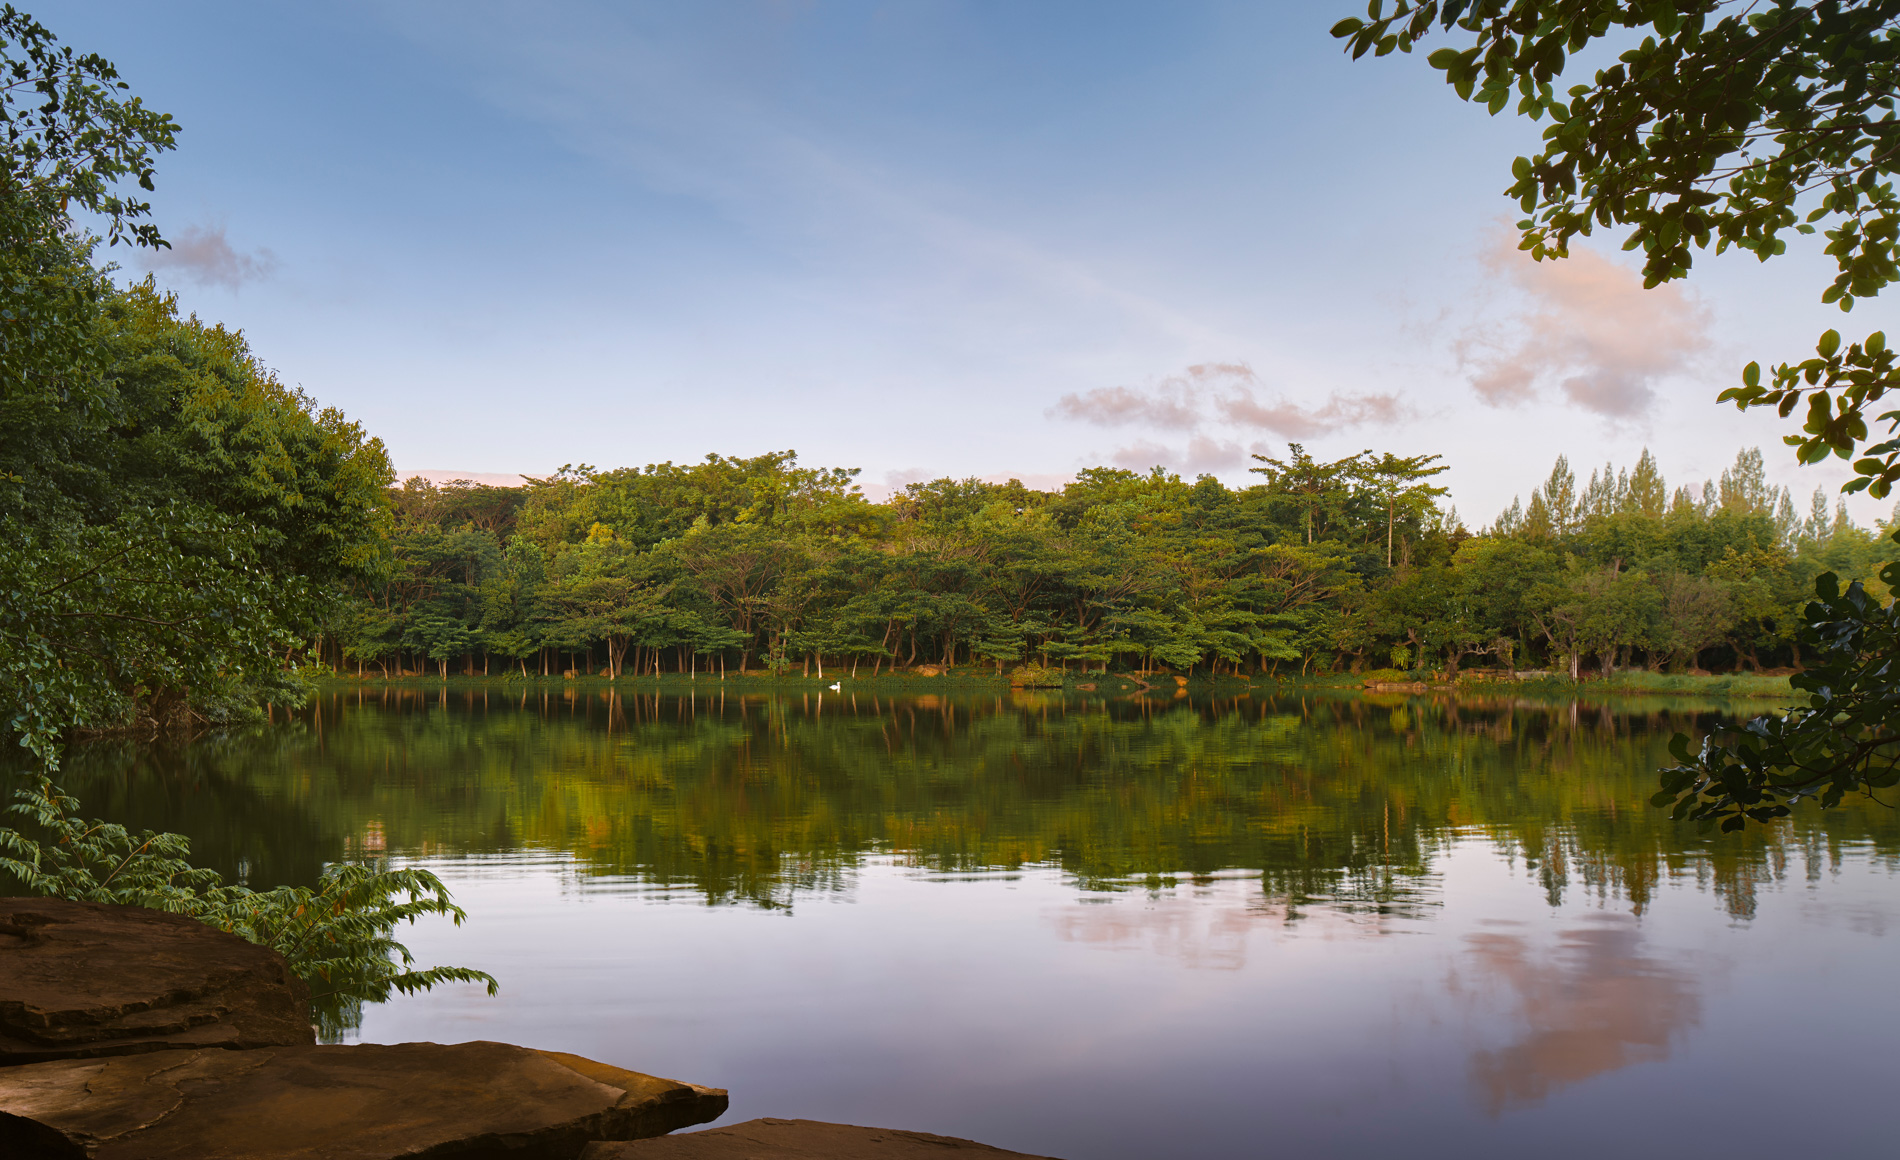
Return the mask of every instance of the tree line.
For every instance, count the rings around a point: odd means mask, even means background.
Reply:
[[[1826,571],[1876,584],[1882,541],[1818,491],[1802,513],[1787,490],[1768,485],[1760,451],[1745,448],[1718,480],[1670,489],[1648,451],[1629,469],[1606,465],[1581,482],[1566,460],[1491,525],[1473,534],[1443,501],[1441,456],[1364,452],[1325,462],[1292,443],[1285,458],[1259,456],[1252,484],[1096,467],[1055,492],[969,478],[910,484],[879,503],[864,496],[853,469],[803,467],[793,451],[610,470],[578,465],[516,487],[410,479],[387,492],[380,563],[341,592],[311,644],[328,663],[356,675],[625,675],[763,673],[858,677],[945,666],[1283,677],[1370,671],[1550,670],[1573,678],[1635,665],[1667,671],[1798,668],[1804,663],[1795,634],[1816,576]]]

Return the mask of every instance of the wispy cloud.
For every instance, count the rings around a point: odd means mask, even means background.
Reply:
[[[247,252],[234,248],[226,236],[226,227],[221,224],[214,226],[188,226],[168,239],[171,248],[154,251],[145,261],[151,269],[174,271],[200,285],[220,285],[235,290],[247,282],[254,282],[267,276],[276,268],[277,260],[270,250],[262,248]]]
[[[1139,387],[1117,386],[1063,395],[1048,414],[1108,428],[1135,427],[1187,434],[1186,448],[1178,450],[1147,437],[1118,449],[1109,457],[1115,465],[1132,468],[1166,465],[1199,472],[1216,472],[1245,464],[1250,453],[1264,449],[1264,443],[1243,444],[1234,434],[1261,432],[1292,439],[1309,439],[1369,425],[1390,425],[1411,417],[1412,411],[1395,393],[1333,394],[1306,406],[1267,386],[1247,363],[1206,363]]]
[[[1511,324],[1471,327],[1456,342],[1458,358],[1479,398],[1493,406],[1518,405],[1539,397],[1553,384],[1573,405],[1612,419],[1635,419],[1650,410],[1659,380],[1684,369],[1709,345],[1710,313],[1679,286],[1670,285],[1644,290],[1639,273],[1587,249],[1575,248],[1567,260],[1538,262],[1516,248],[1516,232],[1502,232],[1483,257],[1493,275],[1525,293],[1530,307]]]
[[[567,147],[631,175],[649,191],[698,202],[753,234],[774,253],[826,278],[882,285],[896,293],[928,299],[937,315],[968,318],[991,336],[1031,315],[1045,327],[1056,319],[1091,333],[1136,331],[1163,341],[1198,343],[1220,340],[1214,327],[1133,277],[1053,243],[999,209],[983,210],[980,192],[889,159],[854,136],[810,119],[747,70],[748,55],[716,52],[665,23],[584,7],[565,9],[566,35],[520,35],[546,5],[489,0],[474,7],[484,18],[443,21],[413,6],[386,8],[387,19],[433,49],[480,61],[486,98],[511,114],[547,124]],[[807,15],[805,6],[791,3],[751,29],[747,43],[774,61]]]

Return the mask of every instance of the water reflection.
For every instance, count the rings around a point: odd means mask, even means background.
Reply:
[[[1698,1139],[1681,1106],[1827,1098],[1844,1111],[1798,1138],[1763,1127],[1729,1155],[1842,1154],[1878,1118],[1875,1094],[1895,1007],[1881,941],[1900,911],[1890,888],[1900,830],[1893,812],[1861,803],[1741,835],[1701,835],[1645,805],[1672,731],[1707,729],[1723,707],[1675,700],[1604,705],[1494,698],[950,696],[633,696],[600,687],[358,689],[324,698],[288,726],[167,749],[98,743],[72,756],[70,783],[92,812],[191,834],[201,857],[259,881],[306,881],[340,857],[419,860],[448,877],[473,921],[404,938],[426,962],[467,962],[503,979],[500,999],[452,988],[365,1011],[366,1039],[514,1039],[730,1086],[734,1119],[787,1115],[911,1126],[1061,1157],[1257,1155],[1265,1124],[1286,1152],[1360,1157],[1405,1149],[1473,1155],[1695,1154]],[[1823,972],[1857,1008],[1844,1023],[1784,1001]],[[1848,1065],[1806,1070],[1839,1090],[1807,1091],[1783,1069],[1737,1069],[1761,1050]]]
[[[1892,857],[1900,831],[1890,812],[1857,802],[1774,831],[1710,837],[1670,823],[1645,804],[1671,732],[1707,728],[1719,715],[1713,706],[1663,701],[1608,707],[1507,698],[1255,697],[1109,700],[1045,694],[975,697],[628,695],[604,688],[358,690],[321,699],[291,726],[169,750],[100,743],[74,756],[71,787],[98,812],[192,834],[201,858],[265,881],[309,881],[326,860],[394,855],[566,851],[591,875],[627,876],[698,893],[708,903],[791,907],[802,893],[844,889],[864,856],[893,851],[916,865],[959,871],[1056,864],[1087,890],[1238,871],[1259,875],[1263,893],[1296,917],[1310,908],[1412,914],[1435,901],[1427,880],[1435,856],[1459,831],[1479,832],[1534,870],[1552,906],[1572,892],[1625,899],[1641,914],[1662,879],[1693,874],[1741,917],[1751,912],[1755,888],[1804,863],[1810,876],[1864,845]]]
[[[1700,1021],[1700,1005],[1695,974],[1664,956],[1644,952],[1641,924],[1632,915],[1596,914],[1558,933],[1555,949],[1536,948],[1529,934],[1497,929],[1466,936],[1470,960],[1482,985],[1508,987],[1515,999],[1519,1038],[1505,1047],[1475,1051],[1471,1063],[1472,1080],[1489,1112],[1539,1103],[1554,1090],[1631,1064],[1665,1060],[1672,1041]]]

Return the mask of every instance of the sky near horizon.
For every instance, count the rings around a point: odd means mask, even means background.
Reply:
[[[872,496],[918,478],[1012,476],[1045,488],[1092,464],[1210,473],[1241,485],[1253,452],[1280,455],[1291,440],[1328,459],[1364,448],[1445,455],[1453,498],[1468,525],[1486,523],[1567,454],[1579,477],[1652,448],[1672,486],[1715,478],[1743,446],[1758,446],[1797,501],[1849,478],[1844,463],[1796,468],[1780,421],[1713,403],[1747,360],[1799,359],[1827,326],[1854,338],[1886,324],[1879,299],[1845,317],[1817,302],[1832,267],[1812,244],[1764,266],[1745,256],[1700,257],[1690,281],[1647,292],[1613,239],[1541,265],[1517,252],[1502,188],[1539,127],[1461,104],[1419,56],[1349,62],[1326,30],[1356,4],[876,1],[228,3],[44,0],[24,6],[69,44],[113,59],[138,96],[183,124],[178,150],[161,158],[153,204],[173,249],[158,262],[115,250],[129,277],[150,270],[199,316],[240,328],[276,373],[380,435],[402,471],[545,474],[569,463],[612,467],[795,448],[807,465],[858,467]],[[1866,524],[1889,508],[1861,497],[1849,507]]]

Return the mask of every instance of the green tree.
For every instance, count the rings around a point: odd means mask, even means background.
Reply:
[[[1248,469],[1265,477],[1269,493],[1298,513],[1305,543],[1311,544],[1326,537],[1331,526],[1343,518],[1351,481],[1364,471],[1369,450],[1329,462],[1314,460],[1301,445],[1289,443],[1289,459],[1284,461],[1257,454],[1251,456],[1263,465]]]
[[[1880,603],[1857,580],[1843,590],[1832,572],[1816,581],[1816,600],[1807,607],[1801,638],[1810,658],[1809,668],[1789,680],[1808,700],[1777,716],[1757,716],[1736,730],[1713,732],[1694,750],[1685,736],[1677,733],[1670,747],[1679,764],[1665,770],[1653,804],[1671,807],[1672,817],[1690,819],[1728,831],[1742,829],[1748,820],[1767,822],[1789,815],[1794,804],[1811,797],[1832,808],[1853,792],[1872,798],[1900,782],[1900,664],[1900,602]],[[1883,582],[1900,588],[1900,562],[1883,569]]]
[[[1449,470],[1449,465],[1439,464],[1440,455],[1397,456],[1389,452],[1374,457],[1367,451],[1354,470],[1365,481],[1375,500],[1385,512],[1385,561],[1388,568],[1393,564],[1393,531],[1401,511],[1416,520],[1433,510],[1435,498],[1447,494],[1448,488],[1428,484],[1425,480]]]
[[[428,871],[332,867],[320,889],[247,890],[187,862],[187,841],[76,816],[77,803],[54,785],[66,743],[76,732],[196,724],[254,713],[261,698],[298,700],[303,691],[288,662],[331,611],[338,585],[367,578],[381,555],[380,493],[391,477],[382,447],[338,414],[279,384],[252,358],[240,335],[177,316],[176,303],[148,283],[120,293],[91,261],[96,242],[73,218],[83,210],[105,226],[107,242],[163,246],[145,204],[121,184],[152,190],[152,158],[172,146],[176,124],[128,96],[111,63],[58,45],[45,28],[9,6],[0,9],[0,443],[0,739],[0,768],[26,774],[10,808],[21,828],[0,828],[0,869],[37,894],[165,908],[279,948],[316,992],[354,1003],[451,979],[494,981],[460,968],[410,971],[408,952],[389,936],[396,923],[428,914],[462,915]]]

